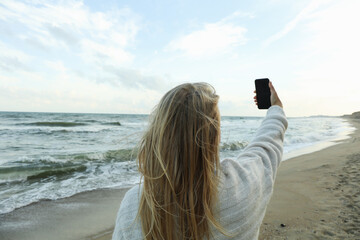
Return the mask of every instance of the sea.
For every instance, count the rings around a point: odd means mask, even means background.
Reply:
[[[8,213],[24,206],[43,200],[53,200],[68,197],[81,192],[107,188],[127,188],[139,182],[140,176],[137,170],[135,149],[148,124],[149,115],[117,114],[52,113],[24,112],[0,112],[0,214]],[[338,117],[317,116],[311,117],[288,118],[289,126],[285,135],[284,150],[285,159],[311,151],[315,151],[345,138],[354,130],[344,118]],[[234,158],[241,153],[251,140],[264,117],[245,117],[223,116],[221,120],[221,133],[220,158]]]

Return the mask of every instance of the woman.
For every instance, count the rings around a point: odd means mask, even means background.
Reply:
[[[126,193],[119,210],[112,239],[257,239],[266,208],[271,196],[276,172],[282,157],[284,133],[287,127],[287,121],[282,108],[282,104],[272,84],[270,83],[272,105],[251,143],[246,148],[237,159],[225,159],[220,164],[219,155],[220,131],[220,115],[218,107],[218,97],[212,87],[207,83],[182,84],[167,92],[157,106],[151,116],[150,124],[140,143],[138,157],[139,170],[142,175],[142,183],[133,187]]]

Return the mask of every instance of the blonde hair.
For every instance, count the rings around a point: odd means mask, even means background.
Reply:
[[[149,127],[139,144],[138,160],[139,170],[142,175],[143,184],[138,215],[140,219],[143,233],[146,239],[209,239],[211,225],[218,229],[225,234],[221,226],[217,221],[214,215],[214,210],[217,198],[219,179],[218,175],[219,169],[220,115],[217,104],[219,98],[212,86],[205,83],[190,83],[177,86],[165,94],[153,112]]]

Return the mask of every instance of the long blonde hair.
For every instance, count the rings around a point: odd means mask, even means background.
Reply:
[[[209,239],[211,235],[210,230],[211,225],[223,232],[221,226],[217,221],[214,215],[214,210],[217,199],[219,176],[220,113],[217,106],[219,97],[211,85],[205,83],[181,84],[167,92],[156,107],[151,116],[150,125],[139,144],[138,160],[139,170],[142,175],[143,184],[138,215],[140,217],[142,229],[145,239]]]

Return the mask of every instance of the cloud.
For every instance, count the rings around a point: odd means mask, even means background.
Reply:
[[[63,62],[59,61],[45,61],[46,66],[47,66],[52,69],[54,70],[58,73],[64,73],[68,72],[68,69],[64,66]]]
[[[0,69],[10,72],[12,71],[16,71],[23,70],[28,71],[30,70],[28,66],[22,62],[16,57],[10,57],[0,56]]]
[[[79,39],[73,34],[66,31],[66,29],[61,28],[57,26],[55,26],[49,25],[47,28],[50,34],[56,38],[63,41],[68,45],[75,45],[78,43]]]
[[[140,28],[140,17],[127,8],[113,10],[105,12],[93,12],[80,1],[64,1],[60,2],[40,1],[36,3],[9,1],[0,4],[0,24],[18,27],[22,31],[14,31],[9,40],[22,42],[17,46],[12,46],[11,41],[0,43],[0,68],[5,71],[24,69],[31,69],[31,63],[25,60],[31,57],[43,66],[39,74],[44,76],[51,72],[55,75],[61,75],[65,72],[85,77],[101,83],[121,84],[127,87],[139,87],[153,89],[159,88],[164,82],[161,77],[157,77],[150,74],[144,74],[139,70],[128,69],[135,56],[129,51]]]
[[[127,78],[111,77],[115,84],[100,84],[95,81],[88,81],[86,75],[79,76],[69,69],[65,67],[63,62],[59,61],[46,61],[44,67],[55,70],[57,74],[51,74],[52,72],[31,73],[25,72],[15,72],[13,77],[2,76],[0,79],[0,109],[4,111],[21,111],[70,112],[87,112],[130,113],[149,113],[152,107],[157,103],[161,96],[160,89],[154,88],[159,86],[155,85],[150,76],[137,71],[130,72],[125,69],[123,74],[119,69],[118,74],[122,74]],[[142,86],[146,84],[153,84],[155,86]],[[139,77],[145,82],[138,82]],[[133,86],[130,85],[133,81]]]
[[[239,15],[240,17],[240,13],[239,13],[214,23],[208,23],[204,24],[203,28],[199,30],[194,31],[186,35],[180,37],[172,41],[167,45],[166,50],[175,51],[179,51],[185,53],[185,55],[192,57],[199,57],[213,55],[226,52],[239,45],[244,45],[247,41],[245,34],[248,30],[246,28],[238,26],[228,21]]]
[[[17,71],[31,71],[30,66],[29,68],[28,63],[32,58],[28,55],[19,50],[8,48],[4,43],[0,41],[0,69],[6,71],[6,72]]]
[[[222,19],[220,22],[226,22],[235,20],[241,18],[248,18],[252,19],[255,18],[255,14],[251,12],[237,11],[235,11],[235,12],[228,16]]]
[[[109,64],[116,65],[124,63],[131,62],[133,58],[133,55],[121,48],[114,46],[101,44],[95,41],[89,40],[84,38],[81,42],[81,50],[82,48],[81,56],[83,60],[92,64]]]
[[[142,73],[140,70],[120,68],[109,65],[104,65],[103,68],[104,71],[110,75],[102,77],[98,77],[97,81],[104,82],[109,82],[116,85],[120,85],[131,88],[148,89],[156,90],[160,91],[169,88],[169,82],[164,77],[156,76],[151,75]]]
[[[357,78],[359,71],[358,59],[360,54],[360,30],[357,23],[360,22],[360,16],[357,12],[360,7],[360,2],[356,0],[350,0],[346,1],[338,1],[334,2],[325,8],[314,11],[309,15],[307,23],[303,26],[307,34],[307,40],[298,45],[301,49],[301,53],[293,63],[295,65],[299,65],[296,75],[295,82],[297,88],[291,97],[294,99],[303,99],[303,93],[306,93],[308,105],[303,112],[309,111],[309,115],[326,114],[330,112],[334,115],[339,115],[359,111],[360,99],[358,96],[358,89],[360,89],[360,83]],[[294,107],[289,107],[289,111],[297,111],[295,107],[299,104],[298,100],[292,103]]]
[[[278,32],[277,32],[268,38],[263,42],[263,47],[267,47],[268,46],[274,42],[284,37],[296,27],[299,23],[305,19],[306,19],[316,10],[321,6],[325,4],[331,2],[328,0],[312,0],[305,8],[301,10],[299,14],[293,19],[285,25],[283,29]]]
[[[99,51],[111,61],[124,63],[132,60],[131,54],[127,48],[130,47],[139,29],[139,17],[134,13],[130,9],[126,8],[104,12],[93,12],[80,1],[64,1],[58,2],[46,1],[28,2],[24,3],[10,0],[3,2],[0,6],[0,24],[10,26],[18,31],[12,30],[12,37],[32,46],[36,46],[40,50],[44,50],[53,52],[60,51],[63,53],[66,51],[70,54],[76,53],[83,57],[87,57],[92,56],[95,64]]]
[[[117,112],[144,113],[148,112],[158,99],[161,91],[168,86],[168,78],[138,69],[132,67],[136,40],[139,31],[142,25],[141,18],[129,8],[113,9],[101,12],[92,10],[81,1],[43,1],[39,0],[22,2],[10,0],[0,3],[0,31],[9,33],[1,36],[0,47],[0,85],[2,91],[0,109],[5,110],[95,112]]]
[[[340,81],[347,82],[354,81],[354,77],[358,75],[358,58],[360,54],[360,30],[357,25],[360,20],[360,16],[356,13],[360,7],[360,2],[356,0],[349,0],[347,1],[338,1],[324,9],[313,12],[309,17],[309,23],[305,26],[310,38],[302,45],[302,50],[311,55],[313,59],[316,59],[316,65],[311,62],[310,66],[306,65],[306,72],[302,73],[312,79],[316,78],[324,82],[333,81],[333,83]],[[356,83],[359,87],[360,84]]]

